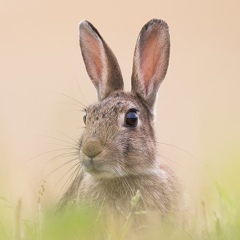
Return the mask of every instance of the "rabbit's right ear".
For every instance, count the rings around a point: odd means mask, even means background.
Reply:
[[[134,57],[132,79],[132,92],[136,93],[139,97],[145,100],[145,103],[148,107],[151,113],[155,112],[154,111],[154,105],[159,87],[165,76],[168,68],[170,45],[170,41],[167,23],[162,20],[157,19],[153,19],[144,25],[138,37],[135,50]]]
[[[97,90],[99,102],[100,101],[108,97],[111,92],[118,90],[123,90],[123,80],[120,68],[117,61],[116,57],[93,25],[87,21],[82,21],[79,26],[80,38],[79,36],[80,46],[83,58],[88,74]]]

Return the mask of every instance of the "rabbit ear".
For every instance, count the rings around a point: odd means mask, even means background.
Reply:
[[[106,98],[110,93],[114,91],[123,89],[123,81],[121,71],[116,58],[112,51],[105,42],[99,33],[93,25],[87,21],[82,21],[79,26],[80,37],[79,42],[80,40],[80,46],[84,62],[89,76],[97,90],[98,94],[98,98],[100,101]]]
[[[159,87],[165,76],[167,71],[169,59],[170,45],[170,41],[167,23],[162,20],[153,19],[144,26],[139,34],[136,45],[134,56],[133,68],[132,79],[132,92],[136,93],[140,97],[145,100],[146,104],[151,112],[153,114],[154,105]]]

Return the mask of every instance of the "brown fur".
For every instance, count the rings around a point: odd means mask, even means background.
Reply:
[[[123,92],[123,84],[120,69],[114,55],[95,28],[86,21],[80,24],[80,45],[88,73],[98,92],[99,102],[91,105],[86,109],[86,127],[79,142],[80,173],[62,198],[61,204],[66,205],[73,202],[78,206],[87,206],[102,207],[116,213],[120,210],[126,213],[131,210],[130,202],[139,189],[141,197],[136,207],[137,210],[144,210],[156,212],[163,218],[178,213],[181,208],[182,201],[180,184],[172,171],[158,157],[153,123],[154,119],[153,109],[158,89],[167,71],[170,44],[167,24],[161,20],[154,19],[145,25],[139,35],[135,51],[131,93]],[[138,123],[136,127],[128,127],[125,122],[126,115],[130,109],[135,109],[138,117]],[[95,52],[92,52],[91,45],[94,45]]]

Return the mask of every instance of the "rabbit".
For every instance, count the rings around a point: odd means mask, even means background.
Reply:
[[[89,21],[82,21],[79,26],[80,36],[80,47],[87,72],[97,91],[98,102],[86,107],[83,119],[85,128],[79,141],[79,174],[67,190],[60,201],[60,206],[72,205],[96,206],[103,207],[115,213],[120,210],[126,213],[131,210],[131,200],[139,190],[140,198],[136,205],[136,210],[144,210],[157,213],[163,218],[174,215],[180,211],[182,203],[182,192],[180,182],[168,165],[159,159],[157,151],[157,145],[154,128],[155,112],[155,104],[160,85],[165,77],[168,68],[170,49],[170,40],[167,22],[159,19],[152,19],[144,25],[139,34],[135,48],[131,81],[132,87],[131,92],[125,92],[121,71],[115,56],[95,27]]]

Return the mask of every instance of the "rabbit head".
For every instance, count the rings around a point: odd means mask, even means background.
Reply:
[[[92,176],[99,179],[120,177],[125,176],[149,174],[160,174],[156,154],[156,143],[153,125],[154,119],[154,110],[158,89],[166,74],[168,68],[170,44],[168,26],[163,20],[153,19],[144,26],[139,34],[136,45],[134,54],[132,78],[131,80],[132,86],[131,92],[125,92],[121,71],[115,56],[102,37],[93,25],[86,21],[80,22],[80,46],[85,65],[89,76],[97,91],[99,101],[86,108],[86,113],[84,117],[85,127],[84,131],[80,140],[80,158],[84,170]]]

